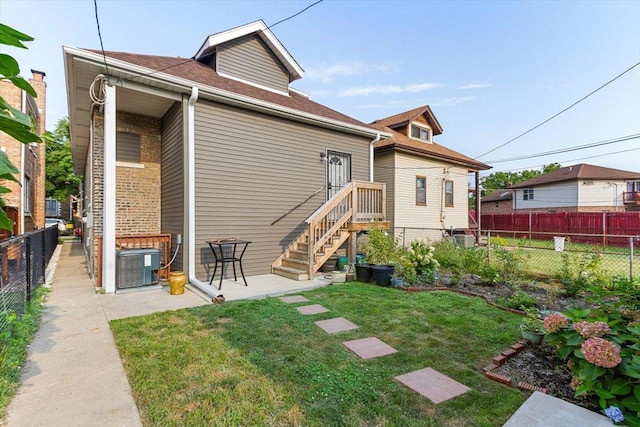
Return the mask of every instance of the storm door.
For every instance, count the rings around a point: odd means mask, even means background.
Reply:
[[[327,151],[327,199],[330,199],[351,181],[351,155],[346,153],[342,153],[334,151]]]

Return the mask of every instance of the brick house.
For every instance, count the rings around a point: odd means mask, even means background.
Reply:
[[[477,175],[480,170],[488,170],[490,166],[436,143],[433,138],[444,131],[429,106],[423,106],[418,108],[375,121],[369,125],[393,136],[375,143],[375,180],[386,184],[387,192],[386,204],[387,218],[396,233],[404,231],[405,241],[411,241],[428,233],[430,239],[438,240],[446,229],[469,229],[468,184],[469,173]]]
[[[45,226],[45,149],[44,144],[23,144],[3,132],[0,132],[0,150],[4,151],[11,163],[20,170],[16,177],[20,184],[10,181],[6,181],[2,184],[12,191],[3,195],[6,205],[3,209],[14,223],[13,231],[0,230],[0,239],[4,239],[13,235],[19,235]],[[34,98],[8,81],[0,81],[0,95],[13,107],[32,117],[36,127],[36,133],[40,134],[45,131],[46,123],[45,105],[46,101],[46,85],[44,81],[45,73],[40,71],[32,70],[32,77],[28,80],[38,96]]]
[[[513,190],[509,189],[498,189],[486,196],[482,197],[481,202],[481,210],[482,214],[509,214],[514,212],[512,198],[513,200]]]
[[[115,292],[116,244],[124,239],[169,234],[172,250],[178,252],[171,270],[185,270],[191,283],[210,294],[216,294],[208,284],[207,239],[238,237],[252,241],[244,258],[244,272],[250,276],[278,272],[298,279],[309,278],[339,246],[349,240],[351,252],[355,247],[355,232],[373,219],[384,219],[384,184],[369,183],[371,143],[389,135],[315,102],[288,85],[302,76],[304,71],[261,20],[207,37],[191,59],[116,52],[111,53],[63,46],[70,118],[71,140],[75,172],[84,176],[84,230],[83,237],[91,272],[106,292]],[[371,211],[363,212],[359,197],[368,200]]]

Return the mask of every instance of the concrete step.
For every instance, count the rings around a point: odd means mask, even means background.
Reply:
[[[309,280],[309,276],[308,271],[304,271],[297,269],[283,266],[273,267],[273,273],[290,279],[299,281],[304,280]]]

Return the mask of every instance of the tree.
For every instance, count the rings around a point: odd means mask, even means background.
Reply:
[[[74,174],[73,167],[73,163],[70,144],[70,135],[68,118],[59,119],[53,132],[47,132],[45,136],[46,148],[46,177],[45,188],[47,197],[51,197],[59,201],[64,201],[70,196],[76,196],[79,192],[78,186],[81,182],[81,177]]]
[[[14,108],[0,96],[0,130],[22,143],[41,142],[41,138],[35,133],[35,125],[30,116]],[[33,97],[37,97],[35,90],[26,80],[19,76],[20,72],[18,62],[8,54],[0,54],[0,80],[9,81],[17,87],[25,91]],[[1,195],[12,191],[2,184],[6,179],[19,183],[15,176],[19,171],[9,160],[5,152],[0,151],[0,208],[4,208],[6,205]],[[23,42],[34,40],[33,38],[5,25],[0,24],[0,44],[27,49]],[[0,229],[12,230],[13,222],[8,218],[4,209],[0,209]]]
[[[552,171],[561,168],[560,163],[552,163],[548,165],[543,165],[542,170],[524,170],[520,172],[495,172],[482,179],[481,183],[483,196],[490,194],[499,189],[505,189],[513,185]]]

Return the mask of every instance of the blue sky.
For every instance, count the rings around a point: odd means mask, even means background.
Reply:
[[[640,61],[640,1],[506,2],[464,1],[324,1],[298,16],[271,29],[306,72],[304,78],[291,84],[317,101],[366,123],[428,103],[445,130],[435,141],[474,158],[506,142],[565,108]],[[640,133],[640,65],[600,91],[540,128],[479,159],[494,165],[493,171],[533,168],[556,161],[566,165],[586,163],[640,172],[640,138],[595,148],[525,160],[495,163],[491,161],[584,145]],[[105,50],[184,57],[192,57],[208,35],[263,18],[268,26],[303,9],[314,1],[97,1]],[[47,128],[52,130],[57,120],[67,114],[62,45],[97,49],[99,44],[92,1],[31,1],[1,0],[0,21],[36,38],[27,51],[2,47],[2,51],[17,58],[26,77],[32,68],[47,72]]]

